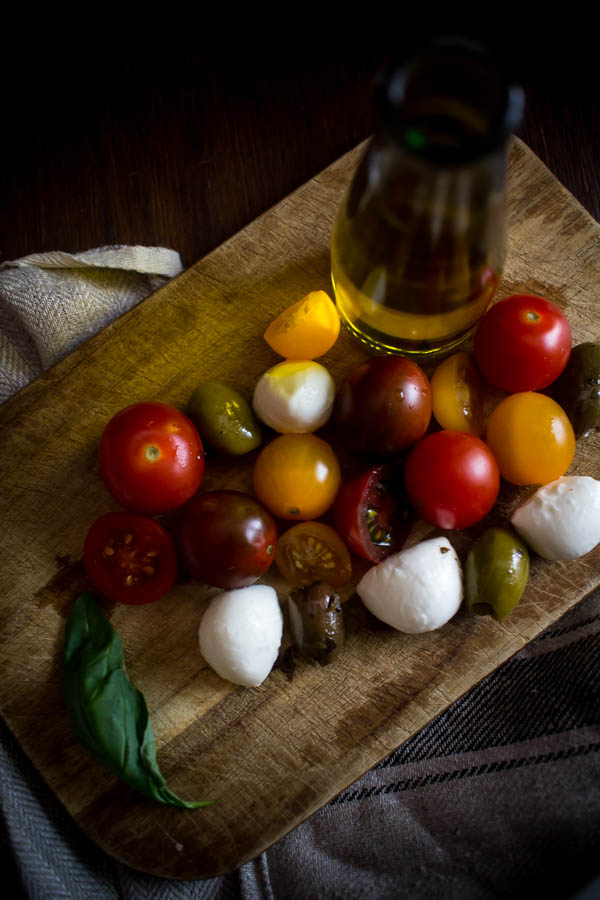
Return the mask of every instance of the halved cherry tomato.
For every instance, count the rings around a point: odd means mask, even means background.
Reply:
[[[407,461],[405,471],[406,487],[412,503],[424,519],[431,524],[444,529],[462,529],[479,522],[491,509],[499,492],[500,474],[497,463],[490,449],[476,436],[456,431],[440,431],[428,435],[412,449]]]
[[[139,605],[154,602],[164,595],[174,583],[177,565],[175,548],[171,537],[159,523],[152,519],[124,512],[110,512],[97,518],[88,531],[84,544],[83,559],[86,571],[94,586],[109,599],[126,605]]]
[[[376,466],[361,471],[344,482],[337,495],[332,511],[334,525],[337,531],[352,550],[359,555],[373,562],[379,562],[401,549],[409,533],[413,515],[405,490],[402,469],[389,466]]]
[[[352,572],[350,556],[346,546],[336,532],[324,523],[309,521],[294,525],[280,536],[277,546],[275,559],[280,572],[292,585],[306,587],[320,581],[325,581],[333,587],[341,587],[350,579]]]
[[[169,405],[156,402],[136,403],[120,411],[109,421],[102,435],[99,448],[100,470],[107,489],[117,502],[129,510],[150,515],[165,513],[185,503],[198,489],[204,473],[204,454],[201,440],[193,423],[180,411]]]
[[[290,520],[311,520],[324,514],[333,503],[340,484],[341,478],[339,463],[330,445],[313,434],[285,434],[271,441],[261,452],[256,461],[253,473],[254,492],[259,499],[275,516]]]
[[[241,588],[255,583],[261,575],[265,573],[274,560],[277,537],[276,525],[271,515],[256,499],[242,492],[231,490],[219,490],[197,494],[184,508],[180,525],[178,546],[183,560],[192,576],[208,584],[227,589]]]
[[[538,391],[555,381],[566,366],[571,350],[571,331],[568,321],[560,309],[549,300],[535,295],[519,294],[502,299],[491,308],[480,321],[475,338],[475,357],[480,370],[488,382],[508,392]]]
[[[574,432],[566,413],[555,401],[543,394],[534,392],[519,392],[506,397],[493,411],[487,424],[486,441],[498,462],[502,476],[511,483],[521,485],[549,483],[564,474],[573,460],[576,445]]]
[[[466,352],[461,351],[447,358],[436,368],[431,379],[433,415],[442,428],[470,433],[480,437],[484,431],[483,392],[481,381],[474,364]]]
[[[414,362],[403,357],[380,356],[369,360],[352,371],[346,378],[338,392],[334,408],[333,418],[341,439],[351,452],[368,459],[385,460],[393,457],[419,439],[425,434],[431,417],[431,391],[429,381],[422,369]]]
[[[264,334],[264,339],[275,352],[288,359],[309,360],[321,356],[331,348],[337,339],[340,329],[339,315],[333,302],[323,290],[311,292],[286,309],[273,320]]]

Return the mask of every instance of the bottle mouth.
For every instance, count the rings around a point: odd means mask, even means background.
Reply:
[[[511,81],[503,65],[483,44],[460,38],[438,38],[425,47],[405,58],[400,65],[381,75],[376,83],[376,92],[383,123],[396,142],[408,151],[430,161],[449,164],[467,163],[501,149],[521,121],[524,105],[524,93],[521,86]]]

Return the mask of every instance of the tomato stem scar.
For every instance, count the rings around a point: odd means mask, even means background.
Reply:
[[[148,445],[143,452],[145,456],[148,461],[153,462],[160,458],[160,452],[159,448],[155,445]]]

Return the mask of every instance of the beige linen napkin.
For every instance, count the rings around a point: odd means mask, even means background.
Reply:
[[[178,252],[166,248],[135,246],[111,246],[97,248],[74,254],[60,251],[34,254],[0,265],[0,403],[6,399],[64,356],[80,343],[94,334],[183,270]]]

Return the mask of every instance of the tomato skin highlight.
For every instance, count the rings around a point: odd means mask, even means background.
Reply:
[[[183,561],[191,576],[207,584],[226,589],[242,588],[255,583],[270,567],[275,557],[277,534],[275,522],[269,512],[254,498],[242,492],[231,490],[220,490],[197,494],[183,510],[178,532],[178,547]]]
[[[566,366],[571,351],[572,339],[569,323],[559,307],[543,297],[526,294],[518,294],[499,300],[482,318],[476,331],[474,349],[478,367],[488,382],[510,393],[541,390],[555,381]]]
[[[564,410],[548,396],[535,392],[520,392],[507,396],[493,411],[487,424],[486,441],[496,458],[503,478],[516,485],[543,484],[553,481],[565,473],[571,464],[575,453],[576,441],[572,426]]]
[[[182,413],[171,405],[155,402],[145,402],[131,405],[117,413],[108,423],[102,435],[99,448],[99,458],[101,474],[108,491],[118,503],[127,509],[141,514],[156,515],[168,512],[184,504],[199,488],[204,472],[204,452],[201,439],[193,423]]]
[[[154,602],[164,595],[172,586],[176,578],[177,560],[175,547],[170,536],[158,522],[148,518],[125,512],[110,512],[97,518],[88,531],[84,543],[83,558],[85,570],[93,585],[110,600],[127,605],[141,605]]]
[[[353,552],[366,559],[376,563],[399,551],[407,538],[412,522],[412,510],[409,506],[401,473],[388,464],[363,469],[342,483],[332,509],[334,527]],[[376,541],[378,533],[385,533],[386,541]]]
[[[375,460],[387,460],[398,454],[422,437],[426,431],[431,417],[432,403],[429,380],[421,368],[411,360],[402,357],[380,356],[361,364],[348,375],[339,390],[334,408],[333,419],[342,439],[350,451],[358,456]]]
[[[486,516],[495,503],[500,485],[500,471],[494,455],[484,442],[475,436],[457,431],[440,431],[427,436],[413,448],[407,460],[405,474],[407,492],[415,508],[428,523],[444,529],[462,529],[474,525]]]

